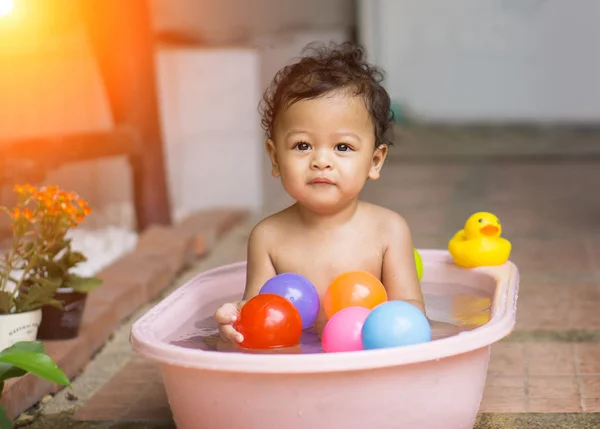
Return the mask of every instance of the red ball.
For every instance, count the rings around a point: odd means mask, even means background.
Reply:
[[[244,339],[240,344],[243,348],[256,349],[271,349],[298,346],[302,333],[302,320],[300,314],[294,305],[287,299],[279,295],[265,293],[258,295],[246,302],[242,308],[238,320],[234,323],[234,328],[243,335]]]

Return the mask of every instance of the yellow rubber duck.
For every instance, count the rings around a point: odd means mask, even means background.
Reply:
[[[478,212],[471,215],[466,222],[464,228],[456,233],[449,242],[448,249],[456,264],[465,268],[472,268],[480,266],[487,266],[500,265],[506,262],[510,256],[511,248],[511,243],[507,240],[500,237],[502,229],[499,219],[493,214],[486,212]]]

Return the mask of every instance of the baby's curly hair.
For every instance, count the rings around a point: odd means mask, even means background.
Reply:
[[[303,49],[303,54],[311,51],[312,55],[305,55],[297,62],[279,70],[264,95],[259,107],[262,118],[261,122],[268,138],[272,138],[274,126],[279,114],[294,103],[301,100],[314,99],[338,90],[349,91],[354,95],[363,97],[374,126],[375,148],[385,145],[389,146],[393,145],[392,134],[395,119],[391,107],[390,97],[381,84],[384,77],[383,70],[367,62],[364,48],[351,42],[346,42],[338,45],[333,43],[328,46],[322,44],[312,43]]]

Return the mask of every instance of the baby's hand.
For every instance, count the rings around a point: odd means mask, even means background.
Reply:
[[[244,340],[243,335],[235,330],[233,323],[238,319],[241,308],[243,305],[242,301],[234,303],[227,303],[221,306],[216,312],[214,317],[219,326],[219,332],[222,339],[226,341],[230,341],[240,343]]]

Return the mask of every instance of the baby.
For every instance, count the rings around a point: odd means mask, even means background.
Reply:
[[[291,272],[305,276],[314,284],[322,299],[330,282],[341,273],[358,270],[368,272],[382,280],[390,300],[405,300],[425,312],[423,297],[415,266],[411,234],[406,221],[398,213],[359,200],[359,195],[367,180],[378,180],[391,143],[390,136],[394,122],[389,96],[381,84],[383,74],[378,68],[367,63],[362,48],[347,43],[338,46],[314,48],[313,53],[279,71],[265,94],[261,110],[263,126],[267,136],[266,145],[273,177],[280,179],[284,188],[295,201],[293,205],[260,221],[250,233],[247,255],[247,278],[242,301],[224,304],[214,313],[223,340],[239,343],[244,338],[232,327],[244,303],[256,295],[267,280],[280,273]],[[317,331],[321,333],[327,320],[322,307],[316,323]]]

